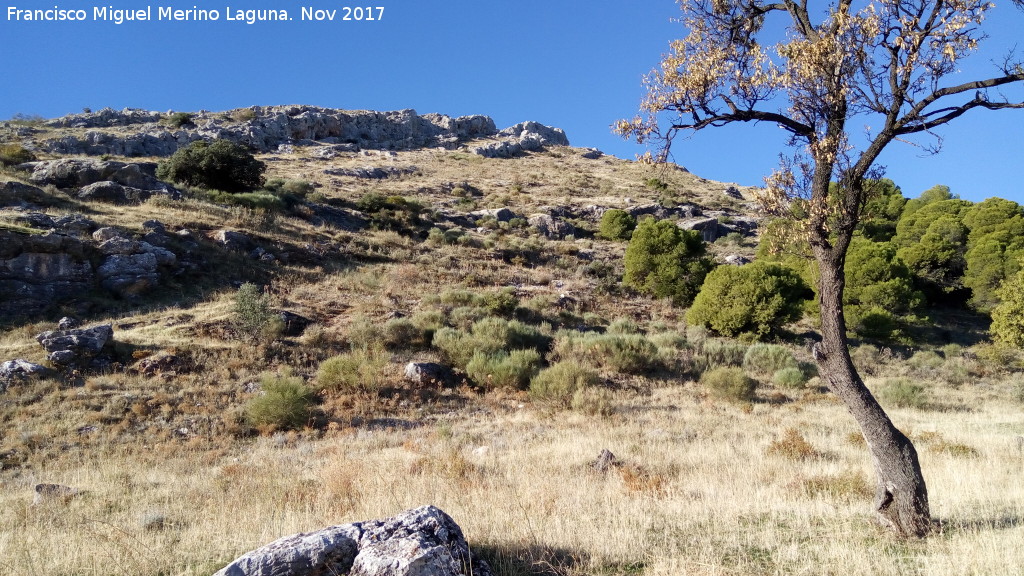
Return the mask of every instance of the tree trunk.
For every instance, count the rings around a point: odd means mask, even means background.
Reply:
[[[842,301],[845,280],[843,268],[845,247],[840,248],[817,245],[813,248],[820,267],[819,293],[820,297],[822,342],[815,346],[814,356],[829,387],[844,403],[857,422],[867,443],[873,460],[877,483],[875,506],[880,521],[905,537],[924,537],[930,529],[930,516],[927,491],[915,448],[909,439],[897,429],[860,378],[849,355]]]

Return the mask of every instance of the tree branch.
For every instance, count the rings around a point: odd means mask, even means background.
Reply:
[[[790,132],[798,136],[809,137],[814,135],[814,128],[778,113],[758,110],[738,110],[733,107],[733,112],[726,114],[720,113],[701,118],[694,114],[694,121],[690,124],[674,124],[670,127],[675,130],[682,130],[686,129],[697,130],[710,126],[719,126],[734,122],[758,122],[763,121],[775,123]]]

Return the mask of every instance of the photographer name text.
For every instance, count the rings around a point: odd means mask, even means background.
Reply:
[[[279,9],[239,9],[228,6],[222,9],[208,9],[195,6],[185,9],[172,6],[149,6],[142,8],[123,9],[112,6],[94,6],[89,9],[63,9],[58,6],[45,9],[26,9],[8,5],[6,12],[8,22],[109,22],[117,25],[140,22],[227,22],[251,25],[264,22],[292,21],[323,22],[373,22],[383,20],[384,6],[341,6],[329,8],[320,8],[309,6],[291,10]]]

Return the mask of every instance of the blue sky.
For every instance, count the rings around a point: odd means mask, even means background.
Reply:
[[[670,40],[686,34],[680,24],[671,21],[679,12],[674,0],[521,0],[513,3],[484,0],[376,0],[362,5],[384,6],[383,19],[372,22],[301,22],[298,8],[340,9],[345,3],[323,0],[294,2],[257,0],[203,0],[106,3],[7,0],[0,15],[0,31],[6,62],[0,93],[0,119],[20,113],[50,117],[104,107],[186,111],[277,104],[307,104],[350,109],[413,109],[452,115],[487,114],[501,127],[529,119],[564,128],[573,145],[594,147],[627,159],[644,150],[611,134],[609,127],[616,119],[633,116],[642,95],[641,77],[658,63]],[[963,197],[976,201],[995,195],[1024,203],[1021,169],[1023,111],[977,112],[940,132],[946,139],[941,155],[925,157],[912,146],[896,145],[882,158],[892,179],[911,197],[936,184],[946,184]],[[785,135],[777,127],[745,125],[701,132],[674,142],[673,159],[702,177],[759,186],[785,150]],[[165,6],[219,10],[222,19],[215,22],[12,22],[7,19],[7,7],[53,8],[92,10],[95,5],[126,9]],[[1016,42],[1024,28],[1024,14],[1001,0],[986,26],[991,37],[970,74],[990,74],[993,61]],[[227,6],[237,9],[286,8],[296,20],[247,24],[225,20]],[[1024,89],[1007,90],[1007,94],[1024,99]]]

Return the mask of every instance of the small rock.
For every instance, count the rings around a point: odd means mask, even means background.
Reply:
[[[21,359],[14,359],[0,364],[0,392],[4,391],[9,384],[17,380],[23,380],[35,376],[46,376],[51,370],[43,366]]]
[[[65,485],[45,483],[35,484],[34,489],[35,493],[32,505],[34,506],[56,502],[65,503],[73,497],[79,494],[79,490]]]
[[[71,330],[79,328],[81,324],[80,320],[72,317],[65,316],[61,318],[58,322],[58,330],[64,331],[67,330]]]
[[[725,257],[724,259],[727,264],[736,266],[740,266],[751,263],[751,259],[741,255],[733,254]]]
[[[246,235],[239,232],[228,230],[219,230],[214,232],[212,237],[214,241],[229,249],[248,252],[252,250],[255,246],[254,242]]]
[[[580,156],[585,159],[598,159],[603,156],[603,152],[596,148],[586,148],[584,153]]]
[[[613,453],[606,449],[602,449],[598,457],[591,465],[593,469],[599,472],[606,472],[610,468],[618,465],[618,462]]]
[[[405,368],[405,379],[415,384],[427,386],[449,386],[454,380],[454,374],[450,368],[441,364],[428,362],[409,362]]]
[[[284,326],[283,331],[283,335],[288,336],[300,336],[312,322],[310,319],[292,312],[283,310],[278,312],[278,316]]]

